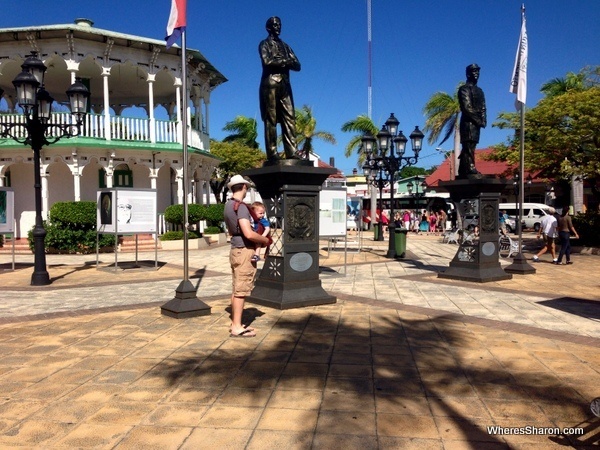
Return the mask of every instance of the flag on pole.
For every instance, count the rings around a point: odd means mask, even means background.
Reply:
[[[185,31],[186,25],[186,0],[171,0],[172,2],[170,14],[167,26],[167,36],[165,37],[167,49],[171,47],[180,37],[183,31]]]
[[[518,47],[517,50],[510,88],[510,92],[517,95],[517,102],[520,103],[519,107],[526,103],[527,77],[528,47],[528,42],[526,30],[526,21],[523,13],[522,19],[522,23]]]

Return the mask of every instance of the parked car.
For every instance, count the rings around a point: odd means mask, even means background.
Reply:
[[[463,228],[468,230],[473,231],[475,227],[479,225],[479,219],[478,215],[471,214],[467,215],[463,218]],[[508,233],[514,233],[517,231],[516,226],[516,222],[515,218],[509,216],[505,221],[506,227]]]
[[[532,228],[537,232],[540,226],[541,220],[547,213],[549,206],[538,203],[523,203],[523,218],[522,223],[525,228]],[[512,217],[518,217],[519,213],[518,204],[512,203],[500,203],[499,207],[500,211],[505,210],[508,215]]]

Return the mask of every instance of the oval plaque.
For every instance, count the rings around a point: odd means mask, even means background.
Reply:
[[[496,247],[494,243],[492,242],[486,242],[482,247],[482,253],[487,256],[491,256],[494,254]]]
[[[312,256],[306,252],[302,252],[294,255],[290,258],[290,267],[294,270],[300,272],[306,271],[312,266],[313,260]]]

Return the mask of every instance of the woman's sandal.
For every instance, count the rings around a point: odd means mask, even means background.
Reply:
[[[236,334],[232,332],[230,334],[231,337],[242,338],[249,338],[256,337],[256,332],[255,334],[253,330],[245,329],[244,330],[237,334]]]

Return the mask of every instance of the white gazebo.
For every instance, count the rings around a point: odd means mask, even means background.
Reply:
[[[78,19],[72,24],[0,29],[0,87],[4,92],[0,102],[0,124],[23,120],[12,81],[21,71],[21,63],[34,51],[48,68],[45,77],[45,88],[56,101],[51,120],[60,123],[68,122],[70,117],[65,90],[79,77],[91,92],[90,109],[79,137],[63,139],[42,149],[41,166],[43,216],[56,201],[95,201],[97,189],[106,187],[158,189],[157,211],[162,212],[169,205],[183,202],[182,114],[188,114],[189,187],[189,201],[207,204],[210,195],[209,178],[220,161],[209,153],[209,106],[211,90],[228,80],[198,51],[187,48],[188,93],[182,92],[181,48],[174,46],[167,50],[163,41],[95,28],[90,20]],[[13,187],[15,198],[16,237],[24,237],[35,222],[33,156],[30,148],[11,139],[0,137],[0,185]],[[182,111],[182,95],[188,95],[188,111]]]

